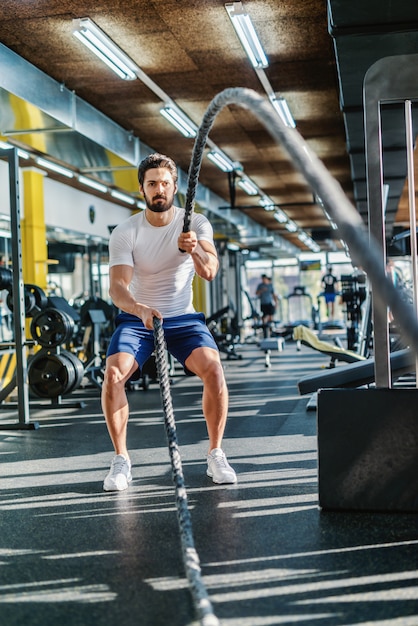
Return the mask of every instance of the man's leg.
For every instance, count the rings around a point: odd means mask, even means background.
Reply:
[[[126,443],[127,426],[129,414],[129,409],[127,397],[125,389],[125,383],[137,368],[136,362],[131,354],[125,353],[117,353],[107,358],[101,396],[102,402],[102,408],[105,418],[110,438],[111,438],[116,454],[123,454],[129,459]]]
[[[185,362],[186,368],[199,376],[203,383],[202,409],[206,421],[209,440],[208,466],[207,473],[216,484],[235,483],[237,479],[235,472],[229,464],[221,448],[227,419],[228,407],[228,392],[218,350],[212,348],[200,347],[193,350]]]
[[[127,446],[127,429],[129,414],[129,407],[125,387],[126,382],[137,368],[137,364],[132,355],[124,352],[111,355],[107,358],[102,390],[102,408],[110,437],[114,446],[115,454],[109,474],[105,478],[104,487],[105,491],[119,491],[127,488],[128,484],[132,479],[130,471],[131,466]]]
[[[334,317],[335,306],[334,301],[335,299],[333,298],[330,303],[330,310],[331,318],[333,321]]]
[[[203,381],[203,388],[202,409],[207,425],[209,440],[209,452],[215,448],[221,448],[223,436],[226,424],[228,408],[228,393],[223,370],[217,350],[205,347],[195,348],[186,361],[185,364],[188,369],[196,374]]]

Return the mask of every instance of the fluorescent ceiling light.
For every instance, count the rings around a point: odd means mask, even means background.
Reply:
[[[13,147],[13,146],[3,141],[0,141],[0,149],[12,149]]]
[[[285,224],[288,220],[287,216],[281,209],[277,209],[274,214],[273,216],[275,220],[282,224]]]
[[[107,186],[90,178],[88,178],[84,176],[80,176],[79,175],[78,180],[80,183],[92,188],[105,194],[108,190]]]
[[[298,239],[304,243],[305,243],[306,245],[310,238],[309,239],[308,235],[303,231],[298,234]]]
[[[165,106],[164,108],[160,109],[160,113],[175,127],[186,137],[190,138],[194,138],[197,133],[197,128],[185,114],[179,109],[172,106]]]
[[[282,120],[288,127],[295,128],[296,124],[290,111],[289,107],[285,98],[280,96],[276,96],[269,98],[274,108],[281,118]]]
[[[249,15],[245,12],[241,2],[225,3],[225,7],[238,36],[254,68],[264,68],[268,67],[268,61],[257,35]]]
[[[26,160],[30,158],[30,153],[20,148],[18,148],[17,153],[18,151],[18,156]]]
[[[236,164],[228,157],[222,152],[217,150],[213,150],[208,153],[207,156],[212,162],[224,172],[233,172],[236,168]]]
[[[249,195],[258,195],[259,191],[255,184],[247,177],[243,177],[238,181],[238,185]]]
[[[383,192],[382,203],[384,215],[385,213],[386,215],[387,203],[389,195],[389,191],[390,187],[388,184],[383,184]]]
[[[265,195],[264,195],[259,199],[259,204],[267,211],[274,211],[275,209],[275,203],[269,196]]]
[[[298,235],[298,239],[313,251],[316,252],[320,251],[320,247],[318,245],[305,231],[301,231]]]
[[[133,197],[118,191],[119,190],[111,190],[111,196],[122,201],[132,205],[137,201]]]
[[[327,212],[325,208],[323,208],[324,213],[329,222],[331,227],[333,230],[337,230],[337,225],[332,219],[328,212]]]
[[[285,228],[290,232],[293,233],[298,231],[298,227],[293,221],[289,221],[285,224]]]
[[[137,203],[137,207],[140,209],[144,210],[146,209],[146,205],[144,201],[138,200]]]
[[[64,167],[40,157],[35,159],[37,164],[48,169],[64,176],[68,178],[72,178],[74,176],[74,172]]]
[[[111,69],[121,78],[125,80],[135,80],[137,77],[135,72],[139,69],[133,61],[89,18],[82,18],[73,20],[74,29],[73,34],[87,47]]]

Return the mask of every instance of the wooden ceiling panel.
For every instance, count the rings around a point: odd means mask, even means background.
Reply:
[[[0,7],[0,41],[138,137],[151,148],[171,155],[183,170],[188,171],[194,141],[182,137],[158,112],[164,103],[140,81],[121,81],[74,38],[72,19],[90,16],[138,65],[198,126],[212,98],[227,87],[250,88],[267,97],[259,77],[250,64],[232,26],[223,2],[216,0],[126,0],[47,0],[35,3],[31,0],[2,0]],[[301,133],[313,149],[347,186],[350,179],[350,166],[345,147],[345,131],[339,104],[337,77],[331,37],[328,32],[326,3],[321,0],[244,0],[243,5],[251,17],[270,63],[264,74],[273,90],[286,97]],[[292,219],[308,228],[309,218],[322,224],[323,214],[294,204],[312,202],[312,192],[285,152],[251,111],[234,104],[224,108],[217,117],[210,133],[210,139],[232,159],[240,162],[262,191],[289,208]],[[199,179],[229,204],[228,176],[216,169],[205,157]],[[284,229],[265,210],[249,211],[256,222],[275,231]],[[237,204],[257,204],[259,199],[247,195],[237,188]],[[296,242],[295,237],[284,232],[285,236]]]

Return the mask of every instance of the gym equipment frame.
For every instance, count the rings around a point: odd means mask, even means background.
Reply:
[[[7,159],[9,168],[9,189],[10,201],[11,235],[12,241],[11,250],[13,273],[13,324],[16,355],[16,375],[18,422],[12,423],[0,423],[0,430],[35,429],[39,428],[39,422],[30,422],[29,407],[29,391],[27,379],[27,363],[25,327],[25,309],[24,305],[25,299],[22,269],[22,247],[21,238],[20,215],[19,174],[18,168],[19,162],[17,147],[4,150],[0,150],[0,156]]]
[[[373,361],[375,389],[321,389],[318,394],[319,503],[322,509],[394,511],[418,511],[418,423],[416,419],[417,389],[392,389],[393,360],[399,355],[390,352],[388,315],[386,307],[373,296],[374,357]],[[395,103],[404,105],[409,201],[410,228],[412,233],[416,233],[413,151],[412,101],[418,101],[418,77],[417,72],[418,54],[382,58],[369,68],[364,80],[364,107],[369,225],[369,232],[380,248],[382,269],[386,268],[385,233],[385,215],[382,128],[382,105]],[[416,237],[411,237],[411,261],[413,272],[415,315],[417,311],[417,252]],[[417,371],[416,350],[399,352],[410,366],[409,372]],[[367,362],[346,367],[361,370],[367,367]],[[332,381],[325,374],[321,385],[325,386]],[[358,380],[357,387],[367,382]]]

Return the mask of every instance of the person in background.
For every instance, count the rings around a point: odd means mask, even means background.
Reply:
[[[185,210],[173,205],[177,187],[177,168],[172,159],[162,154],[151,154],[138,165],[139,188],[145,199],[146,209],[132,216],[113,230],[109,241],[110,295],[115,305],[122,311],[115,320],[115,329],[108,348],[102,391],[102,406],[115,454],[103,485],[104,491],[120,491],[126,489],[132,479],[130,458],[127,447],[127,432],[129,413],[125,384],[142,367],[154,350],[153,318],[161,320],[168,351],[183,365],[186,374],[197,375],[203,382],[202,408],[206,423],[209,439],[206,474],[217,484],[235,483],[237,478],[221,447],[228,412],[228,391],[217,346],[205,322],[204,314],[195,312],[192,300],[192,282],[195,274],[208,281],[215,279],[219,265],[210,222],[201,214],[193,214],[189,232],[182,233]]]
[[[275,294],[273,285],[270,277],[265,274],[262,274],[261,281],[257,287],[256,291],[256,295],[260,300],[260,307],[262,315],[262,322],[264,326],[272,323],[276,309],[278,301],[277,295]]]
[[[323,290],[326,306],[327,316],[330,320],[334,320],[335,308],[335,301],[338,289],[338,280],[336,276],[332,273],[332,266],[328,266],[326,274],[322,278],[322,284]]]

